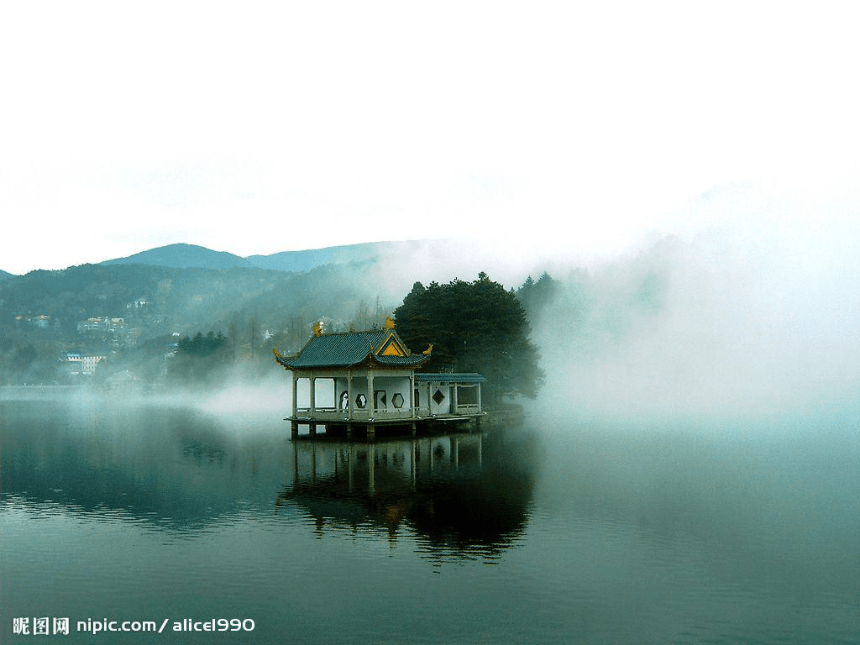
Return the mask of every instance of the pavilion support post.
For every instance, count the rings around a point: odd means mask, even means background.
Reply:
[[[292,380],[292,416],[294,419],[297,415],[298,406],[297,405],[297,389],[298,377],[295,372],[291,372]]]
[[[413,420],[413,431],[414,433],[415,425],[414,420],[416,417],[415,392],[415,377],[414,372],[410,372],[409,383],[409,396],[411,413],[411,417]]]
[[[347,401],[348,419],[351,421],[353,417],[353,376],[351,370],[347,372]],[[351,424],[347,425],[348,430],[348,434],[351,433]]]

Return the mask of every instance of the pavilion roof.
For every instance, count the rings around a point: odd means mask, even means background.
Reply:
[[[290,357],[283,357],[276,354],[277,361],[288,369],[306,369],[332,367],[343,368],[360,365],[369,361],[383,367],[411,368],[419,366],[429,359],[429,355],[411,353],[393,329],[382,329],[369,331],[315,335],[308,342],[298,355]]]

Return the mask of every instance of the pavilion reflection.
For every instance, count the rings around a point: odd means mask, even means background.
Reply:
[[[512,442],[501,431],[490,434],[454,434],[367,443],[314,440],[293,442],[292,484],[285,487],[276,500],[276,511],[287,505],[297,508],[312,520],[315,532],[321,537],[326,531],[371,531],[385,533],[393,541],[400,534],[415,534],[422,552],[463,556],[479,553],[489,556],[512,544],[525,528],[533,489],[534,462],[522,456],[534,454],[522,439]]]

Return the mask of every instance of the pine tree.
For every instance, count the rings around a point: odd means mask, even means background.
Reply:
[[[503,397],[518,394],[534,398],[545,376],[539,366],[539,358],[535,345],[529,340],[530,328],[526,312],[515,294],[492,280],[482,272],[476,281],[468,282],[457,279],[443,286],[434,282],[426,288],[418,281],[395,312],[398,333],[407,345],[417,351],[432,345],[431,358],[425,366],[425,371],[478,372],[487,378],[485,397],[488,402],[497,402]]]

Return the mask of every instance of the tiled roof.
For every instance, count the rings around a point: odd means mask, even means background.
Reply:
[[[342,367],[348,367],[362,363],[370,357],[379,364],[384,366],[403,367],[418,366],[430,357],[423,354],[400,356],[377,354],[385,342],[394,332],[390,330],[374,330],[370,331],[323,335],[312,337],[305,347],[296,357],[279,357],[277,361],[289,368]]]

